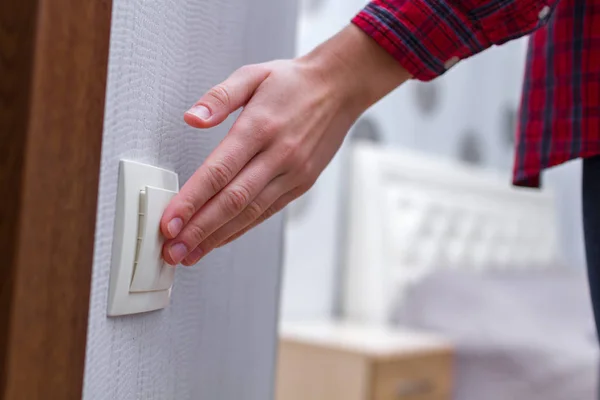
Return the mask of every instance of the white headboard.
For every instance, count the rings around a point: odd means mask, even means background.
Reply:
[[[553,197],[548,191],[511,188],[508,177],[455,162],[404,150],[390,149],[359,143],[353,148],[349,208],[349,226],[345,265],[344,312],[349,319],[382,323],[388,322],[391,308],[399,301],[405,288],[434,269],[445,268],[465,268],[478,270],[505,269],[544,268],[558,264],[557,235]]]

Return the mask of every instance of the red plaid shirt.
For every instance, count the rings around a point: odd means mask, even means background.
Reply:
[[[587,157],[600,154],[600,0],[374,0],[354,18],[353,22],[396,58],[416,79],[428,81],[442,74],[460,60],[471,56],[493,45],[497,45],[533,32],[530,39],[518,127],[514,174],[514,184],[534,187],[539,186],[540,172],[544,169],[578,157]]]

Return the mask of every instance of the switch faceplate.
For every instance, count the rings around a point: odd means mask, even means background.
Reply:
[[[164,238],[160,232],[159,225],[164,210],[172,198],[179,190],[178,177],[176,173],[156,167],[122,159],[119,168],[118,190],[113,242],[110,284],[107,315],[114,316],[144,312],[165,308],[169,303],[175,268],[164,263],[161,255]]]

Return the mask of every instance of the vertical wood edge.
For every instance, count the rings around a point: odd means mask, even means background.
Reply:
[[[5,262],[0,271],[0,395],[5,392],[7,376],[8,375],[6,359],[8,354],[12,298],[14,293],[14,280],[16,249],[16,239],[19,222],[17,217],[20,213],[23,163],[23,159],[29,116],[29,109],[33,53],[37,4],[37,0],[23,0],[17,4],[8,2],[0,2],[0,161],[0,191],[4,194],[0,201],[0,250]]]
[[[19,161],[22,170],[4,170],[0,175],[19,175],[21,187],[6,194],[16,206],[9,229],[2,229],[3,240],[8,238],[13,255],[1,275],[10,279],[3,287],[2,321],[4,334],[0,334],[5,343],[1,361],[4,381],[2,399],[81,398],[84,374],[86,341],[94,239],[110,30],[111,0],[25,0],[31,7],[23,12],[21,3],[2,6],[6,20],[13,13],[29,12],[28,22],[32,24],[32,46],[16,51],[32,53],[18,56],[13,69],[29,70],[30,74],[17,74],[23,82],[30,85],[28,101],[0,115],[19,129],[11,134],[21,138],[12,140],[13,146],[0,148],[0,152],[14,151],[11,155]],[[14,45],[11,41],[0,41],[3,54],[11,52]],[[10,102],[14,91],[7,90],[2,102]],[[28,123],[14,123],[26,114]]]

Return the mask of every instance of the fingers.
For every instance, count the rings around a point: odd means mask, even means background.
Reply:
[[[182,264],[188,266],[195,264],[203,257],[215,248],[223,246],[233,241],[283,209],[289,203],[301,195],[304,191],[299,188],[297,188],[281,196],[262,209],[262,213],[256,217],[250,218],[252,216],[256,215],[259,209],[249,210],[246,214],[246,210],[237,218],[224,226],[204,241],[186,257]],[[266,204],[259,200],[257,199],[257,204]],[[271,193],[267,193],[264,196],[265,200]],[[264,197],[262,193],[260,197]]]
[[[288,198],[283,198],[279,202],[275,203],[270,207],[257,219],[249,225],[244,228],[228,238],[224,241],[217,245],[216,247],[222,247],[234,241],[246,233],[262,223],[280,211],[292,201],[295,199],[292,195]]]
[[[218,247],[222,247],[234,241],[249,231],[265,221],[280,211],[299,196],[294,194],[286,194],[279,199],[255,221],[251,224],[240,231],[231,236],[217,246]]]
[[[212,198],[196,213],[175,238],[166,244],[163,253],[163,257],[167,263],[174,265],[180,262],[194,249],[214,232],[239,214],[250,205],[253,200],[258,196],[278,172],[277,158],[264,151],[256,156],[237,176],[216,195]]]
[[[230,132],[221,143],[209,156],[202,165],[189,179],[170,203],[163,214],[160,225],[162,234],[168,239],[175,238],[196,212],[201,208],[217,193],[230,183],[240,171],[258,152],[264,144],[248,133],[262,128],[258,122],[246,117],[246,109],[234,124]]]
[[[183,264],[188,265],[188,261],[207,253],[214,249],[218,244],[255,221],[282,195],[290,189],[290,185],[287,181],[287,177],[283,175],[276,178],[268,184],[262,192],[238,215],[213,233],[199,244],[194,252],[184,259]]]
[[[225,120],[230,114],[246,104],[260,84],[266,79],[269,74],[269,70],[263,65],[249,65],[240,68],[236,71],[226,80],[220,84],[212,88],[192,107],[184,115],[184,119],[189,125],[199,128],[206,128],[216,126]]]
[[[219,246],[219,242],[230,242],[279,211],[292,201],[307,191],[315,182],[318,174],[315,170],[314,163],[306,162],[296,165],[303,158],[291,157],[289,152],[283,151],[279,148],[275,148],[260,155],[266,160],[275,160],[279,154],[278,164],[284,173],[278,177],[290,187],[295,188],[286,194],[285,190],[278,193],[279,197],[271,195],[269,189],[263,200],[262,194],[255,196],[257,204],[246,202],[246,208],[237,210],[236,219],[229,215],[225,220],[223,215],[216,215],[217,211],[209,211],[207,207],[202,209],[190,224],[195,226],[194,231],[199,232],[201,237],[197,235],[191,240],[186,242],[185,251],[193,250],[182,258],[184,265],[192,265],[214,248]],[[227,188],[208,203],[213,205]],[[211,230],[201,229],[207,225],[217,227]],[[163,253],[165,260],[170,263],[170,258]],[[213,221],[224,221],[220,226]],[[225,231],[218,232],[216,228],[220,228]],[[321,149],[315,153],[319,156]],[[216,238],[210,237],[214,235],[218,236]],[[239,234],[234,231],[240,230]],[[295,161],[290,162],[290,158]],[[269,206],[265,204],[273,203]]]

